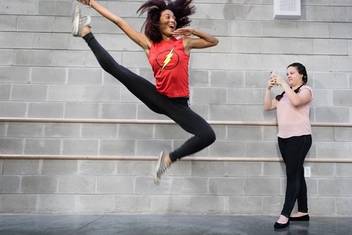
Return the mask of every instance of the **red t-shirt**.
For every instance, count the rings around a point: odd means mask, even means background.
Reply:
[[[171,97],[189,97],[189,76],[188,72],[189,60],[189,56],[185,52],[183,43],[183,39],[172,38],[168,40],[163,40],[158,43],[153,43],[149,51],[148,59],[152,67],[156,81],[156,87],[157,91],[166,96]]]

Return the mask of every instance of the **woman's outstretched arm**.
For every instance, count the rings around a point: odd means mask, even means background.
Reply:
[[[99,3],[95,0],[79,0],[79,2],[84,3],[82,4],[88,5],[94,9],[101,15],[116,25],[131,39],[145,50],[149,49],[151,45],[151,41],[148,39],[146,35],[142,33],[137,31],[128,24],[125,20],[118,16],[114,14],[105,7]]]
[[[215,37],[205,32],[200,31],[193,28],[187,27],[183,28],[180,28],[174,31],[173,35],[177,36],[181,35],[186,36],[185,41],[185,47],[188,51],[192,49],[193,48],[204,48],[216,46],[218,43],[218,39]],[[191,36],[196,36],[194,37],[189,37]]]

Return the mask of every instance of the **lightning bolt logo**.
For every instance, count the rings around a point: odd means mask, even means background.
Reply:
[[[174,54],[173,51],[174,51],[174,47],[168,54],[165,58],[165,60],[163,62],[163,67],[160,69],[162,70],[169,64]]]

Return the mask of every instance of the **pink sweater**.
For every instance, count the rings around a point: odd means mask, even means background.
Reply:
[[[303,105],[296,107],[292,105],[286,94],[284,94],[280,101],[277,102],[277,110],[278,132],[278,137],[284,138],[288,138],[294,136],[298,136],[307,135],[311,134],[311,126],[309,116],[311,101]],[[305,90],[303,89],[308,89],[311,93],[313,98],[312,89],[308,86],[305,85],[300,88],[300,91]],[[297,94],[300,95],[299,91]]]

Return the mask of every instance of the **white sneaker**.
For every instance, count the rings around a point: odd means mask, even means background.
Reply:
[[[160,184],[161,176],[166,172],[167,168],[169,168],[170,165],[166,165],[164,162],[164,158],[166,157],[166,153],[165,152],[161,152],[159,156],[157,164],[155,168],[154,175],[154,184],[158,185]]]
[[[81,35],[79,34],[82,28],[86,26],[89,26],[91,22],[91,17],[89,16],[81,16],[81,10],[79,4],[76,4],[73,12],[72,19],[72,35],[76,37],[78,37]]]

